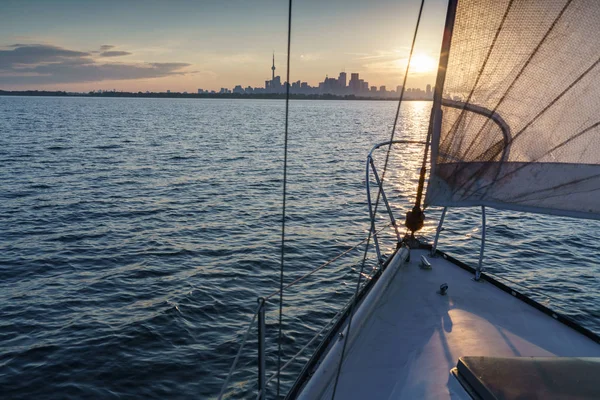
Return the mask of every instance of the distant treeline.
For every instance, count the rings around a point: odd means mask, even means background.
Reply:
[[[152,92],[148,93],[144,92],[101,92],[77,93],[61,91],[40,91],[36,90],[20,91],[8,91],[0,90],[0,96],[63,96],[96,97],[117,97],[140,98],[224,98],[247,99],[285,99],[286,95],[284,93],[272,94],[262,94],[214,93],[194,94],[196,93],[172,93]],[[393,98],[365,97],[352,95],[314,94],[290,94],[290,99],[320,100],[398,100]],[[425,99],[404,99],[405,101],[416,100],[427,100]]]
[[[40,91],[36,90],[20,91],[8,91],[0,90],[0,96],[67,96],[74,95],[68,93],[64,91]]]

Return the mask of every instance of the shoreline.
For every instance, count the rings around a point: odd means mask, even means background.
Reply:
[[[286,99],[285,93],[265,94],[236,94],[238,93],[216,94],[152,93],[117,92],[95,93],[73,93],[61,91],[39,91],[35,90],[27,91],[8,91],[0,90],[0,96],[25,96],[48,97],[100,97],[113,98],[117,97],[122,98],[169,98],[202,99],[212,98],[223,99]],[[373,97],[350,95],[343,95],[324,94],[320,95],[290,94],[290,99],[297,100],[359,100],[382,101],[398,101],[398,97]],[[408,98],[404,97],[403,101],[432,101],[432,99],[422,97],[416,98]]]

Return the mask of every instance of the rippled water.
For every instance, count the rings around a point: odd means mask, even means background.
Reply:
[[[275,100],[46,98],[0,97],[0,317],[0,392],[4,398],[208,398],[217,396],[256,305],[256,298],[278,289],[282,175],[284,102]],[[365,238],[368,226],[364,177],[365,157],[372,145],[388,139],[396,105],[392,102],[328,101],[291,101],[286,264],[286,283]],[[490,272],[528,286],[530,295],[600,333],[600,258],[597,245],[600,223],[489,210],[485,265]],[[354,287],[362,251],[358,249],[286,293],[284,300],[284,362],[305,345],[348,299]],[[474,265],[478,255],[479,209],[450,210],[440,247]],[[415,191],[421,148],[413,144],[394,150],[387,192],[401,219]],[[249,396],[256,391],[256,340],[250,341],[227,393],[235,398]],[[423,139],[431,103],[412,102],[403,104],[399,134],[402,138]],[[267,305],[268,370],[276,368],[277,301]],[[308,353],[284,372],[282,384],[287,389]],[[431,236],[440,210],[430,210],[424,236]],[[383,245],[388,253],[393,247],[393,237],[388,230]],[[374,268],[372,255],[366,272]]]

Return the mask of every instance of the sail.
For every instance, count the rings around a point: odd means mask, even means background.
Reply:
[[[443,48],[434,103],[432,141],[432,166],[425,204],[454,207],[482,205],[498,208],[586,218],[600,219],[600,0],[459,0],[455,4],[455,13],[447,19],[446,32],[450,39],[446,45],[448,53],[446,69]]]

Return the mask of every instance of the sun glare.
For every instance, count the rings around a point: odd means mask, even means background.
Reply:
[[[423,54],[415,54],[412,58],[410,67],[410,71],[416,73],[423,73],[432,72],[437,68],[435,60],[431,57],[427,55]]]

